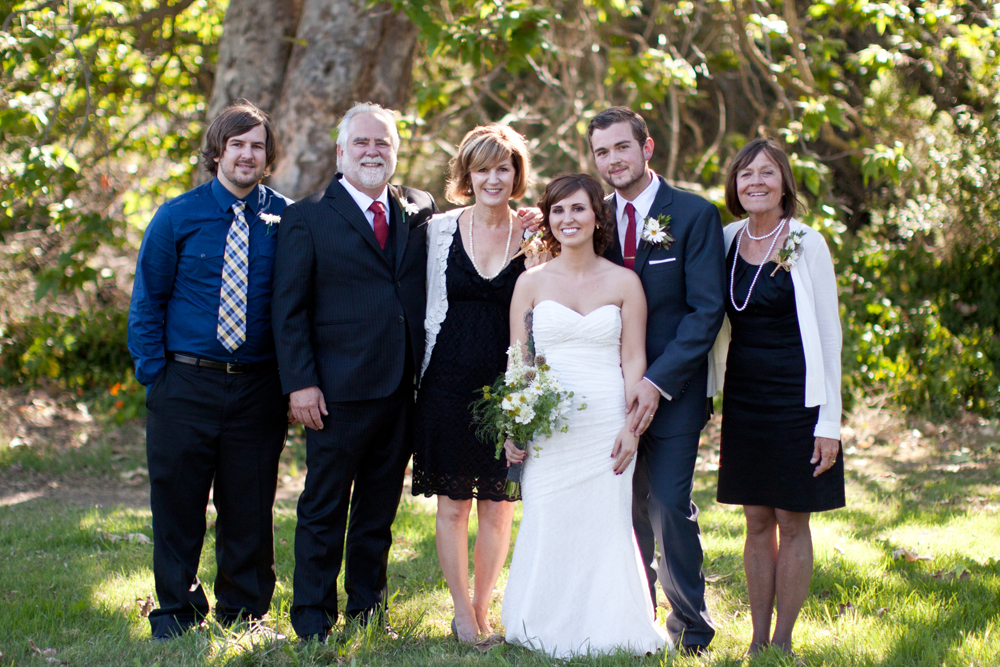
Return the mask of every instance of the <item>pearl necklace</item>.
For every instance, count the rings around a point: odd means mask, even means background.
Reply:
[[[768,252],[764,260],[758,265],[757,270],[751,284],[745,301],[742,307],[736,304],[733,289],[735,277],[735,270],[739,255],[740,243],[744,230],[752,240],[758,240],[767,238],[784,227],[786,219],[782,219],[780,223],[773,232],[765,236],[758,238],[753,237],[748,231],[749,219],[737,235],[736,244],[736,249],[732,266],[729,286],[730,298],[733,306],[737,312],[741,312],[745,310],[749,303],[753,289],[765,263],[769,260],[773,251],[778,235],[775,235],[771,242]]]
[[[749,228],[749,218],[745,226],[746,234],[751,240],[758,241],[766,239],[776,234],[781,227],[781,223],[780,225],[775,227],[771,232],[764,235],[758,237],[753,235]],[[783,225],[784,220],[780,221]]]
[[[482,272],[476,264],[474,248],[474,205],[470,210],[469,256],[474,268],[479,276],[487,281],[491,281],[499,275],[506,267],[509,262],[507,258],[509,254],[510,244],[512,239],[513,225],[513,219],[509,208],[508,213],[509,231],[504,253],[504,261],[498,271],[492,275],[487,275]]]

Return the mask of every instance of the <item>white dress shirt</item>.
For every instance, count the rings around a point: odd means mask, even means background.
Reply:
[[[619,237],[619,243],[624,255],[625,236],[627,231],[628,220],[625,210],[627,204],[632,203],[636,211],[637,228],[635,237],[636,241],[636,247],[629,250],[634,253],[641,240],[642,223],[648,215],[659,188],[659,180],[653,172],[649,170],[651,182],[633,201],[626,200],[617,190],[615,195],[617,228]]]
[[[632,204],[636,212],[636,231],[635,235],[636,247],[631,249],[634,255],[641,241],[641,234],[643,227],[643,222],[648,215],[656,196],[659,186],[659,180],[654,172],[648,170],[651,180],[648,186],[631,202],[623,197],[616,189],[615,195],[617,228],[620,245],[625,255],[625,238],[627,231],[628,219],[625,209],[628,203]],[[665,399],[672,401],[672,397],[646,376],[644,379],[656,388]]]
[[[387,186],[384,186],[381,193],[377,199],[373,199],[353,186],[345,176],[340,179],[341,185],[345,188],[355,201],[364,214],[370,226],[374,229],[374,212],[368,209],[374,201],[378,201],[382,203],[386,216],[387,224],[389,217],[389,207]]]

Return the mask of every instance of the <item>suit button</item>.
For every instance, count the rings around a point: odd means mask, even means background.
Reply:
[[[404,323],[405,321],[405,319],[403,315],[399,316],[398,321],[400,323]]]
[[[397,288],[401,288],[401,281],[397,281],[396,284],[396,286]]]

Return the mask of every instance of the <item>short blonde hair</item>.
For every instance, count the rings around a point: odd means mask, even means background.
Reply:
[[[466,134],[458,148],[458,152],[450,162],[450,175],[444,195],[449,202],[460,205],[468,203],[472,199],[471,173],[480,169],[493,167],[509,157],[514,167],[515,176],[511,199],[520,199],[525,195],[530,179],[530,156],[524,138],[510,127],[498,124],[477,127]]]

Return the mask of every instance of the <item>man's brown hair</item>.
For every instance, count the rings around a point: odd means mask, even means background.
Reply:
[[[270,167],[276,158],[276,143],[268,115],[247,100],[241,99],[226,108],[210,125],[206,132],[205,146],[201,152],[204,168],[213,175],[217,174],[218,166],[217,159],[221,159],[229,139],[243,134],[260,125],[264,126],[266,134],[265,150],[266,160],[265,177],[270,174]]]
[[[646,122],[640,115],[628,107],[617,106],[604,109],[593,117],[588,126],[588,142],[590,142],[595,130],[603,130],[617,123],[629,123],[634,138],[641,147],[650,135]]]

